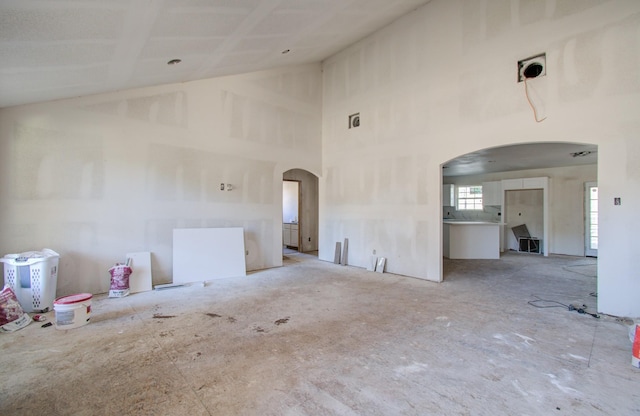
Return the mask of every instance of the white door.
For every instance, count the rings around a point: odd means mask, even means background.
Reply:
[[[585,185],[585,256],[597,257],[598,241],[598,188],[596,182],[587,182]]]

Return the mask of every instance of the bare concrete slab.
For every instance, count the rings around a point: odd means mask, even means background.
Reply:
[[[640,370],[631,367],[631,348],[626,320],[609,316],[597,318],[562,308],[535,308],[527,303],[537,297],[567,304],[586,305],[587,311],[596,312],[595,259],[506,253],[500,260],[445,260],[445,281],[440,284],[324,262],[306,254],[288,253],[284,267],[251,273],[247,277],[217,280],[206,286],[187,286],[171,290],[144,292],[118,299],[95,296],[91,324],[63,332],[34,323],[16,333],[0,335],[0,414],[23,415],[147,415],[554,415],[627,415],[640,413]]]

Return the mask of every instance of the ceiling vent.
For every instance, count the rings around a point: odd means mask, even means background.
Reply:
[[[589,151],[578,151],[580,152],[575,152],[571,153],[571,156],[575,158],[578,157],[584,157],[589,155],[593,152]]]
[[[518,82],[521,82],[527,79],[535,78],[546,75],[546,52],[538,55],[525,59],[518,61]]]

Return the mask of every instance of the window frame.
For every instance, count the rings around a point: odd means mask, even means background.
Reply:
[[[462,185],[456,187],[456,201],[455,199],[456,206],[456,210],[461,211],[482,211],[484,207],[483,202],[483,192],[482,185]],[[473,192],[472,189],[479,189],[479,196],[477,196],[478,192],[477,191]],[[461,208],[461,200],[465,206]],[[462,191],[464,191],[464,196],[461,195]]]

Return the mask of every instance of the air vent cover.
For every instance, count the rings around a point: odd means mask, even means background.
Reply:
[[[518,61],[518,82],[522,82],[526,79],[530,79],[535,78],[546,75],[546,52],[541,54],[537,55]]]

